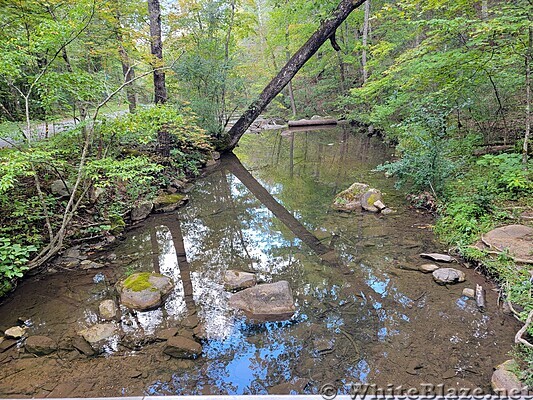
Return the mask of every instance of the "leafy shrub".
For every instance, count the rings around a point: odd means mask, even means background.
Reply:
[[[26,265],[29,259],[31,253],[38,249],[34,246],[23,246],[18,243],[14,243],[8,238],[4,237],[0,237],[0,296],[4,294],[12,288],[11,281],[15,278],[23,277],[23,272],[29,268]]]

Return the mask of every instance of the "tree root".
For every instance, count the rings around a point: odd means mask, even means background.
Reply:
[[[522,344],[529,348],[533,349],[533,345],[523,338],[523,336],[526,332],[529,327],[533,322],[533,310],[531,310],[529,314],[523,327],[519,330],[515,336],[515,343],[520,344]]]

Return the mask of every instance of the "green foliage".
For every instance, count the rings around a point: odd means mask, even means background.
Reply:
[[[525,169],[522,163],[522,155],[515,153],[505,153],[497,155],[485,155],[477,161],[477,165],[482,167],[486,177],[488,177],[490,182],[494,185],[491,189],[495,192],[508,196],[513,197],[520,195],[525,195],[533,194],[533,173],[531,168]]]
[[[34,246],[22,246],[21,244],[12,242],[9,238],[0,236],[0,296],[6,293],[12,287],[11,282],[14,278],[18,278],[23,276],[23,272],[28,269],[27,264],[31,253],[38,249]]]

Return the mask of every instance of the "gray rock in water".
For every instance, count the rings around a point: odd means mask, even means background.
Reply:
[[[140,204],[136,207],[131,210],[131,212],[130,216],[132,221],[140,221],[146,219],[151,213],[155,205],[151,202],[145,202]]]
[[[25,345],[25,349],[30,353],[35,354],[39,356],[46,355],[50,354],[57,350],[57,346],[56,342],[52,339],[48,337],[44,336],[31,336],[26,339]]]
[[[418,269],[422,272],[427,273],[431,273],[439,269],[440,267],[434,264],[424,264],[420,266],[419,267]]]
[[[125,306],[132,309],[143,311],[153,309],[159,307],[174,288],[174,284],[171,278],[156,273],[141,272],[143,273],[136,273],[124,280],[117,283],[117,289],[120,295],[120,302]]]
[[[82,330],[77,333],[84,338],[90,345],[95,345],[111,337],[115,334],[116,330],[116,325],[109,323],[104,324],[97,324],[90,327]]]
[[[109,299],[102,301],[99,305],[99,311],[100,317],[104,320],[109,320],[107,321],[113,320],[117,318],[118,310],[114,301]]]
[[[356,182],[347,189],[336,195],[332,207],[336,210],[349,212],[359,210],[361,207],[361,197],[369,188],[369,186],[365,184]]]
[[[176,358],[190,359],[194,359],[198,357],[202,352],[202,346],[195,341],[186,337],[180,336],[175,336],[170,338],[169,338],[163,351],[166,354]]]
[[[68,182],[67,181],[63,182],[62,180],[57,180],[53,181],[50,187],[51,192],[55,195],[61,197],[69,197],[71,194],[72,189],[72,185]]]
[[[25,328],[17,326],[7,329],[4,334],[6,338],[16,339],[20,339],[24,336],[26,332]]]
[[[171,327],[173,328],[167,328],[157,332],[156,337],[156,339],[161,340],[167,340],[177,335],[179,331],[179,329],[175,327]]]
[[[227,270],[224,277],[224,289],[226,290],[235,291],[245,289],[256,285],[256,278],[255,274],[234,270]]]
[[[294,314],[296,310],[291,290],[287,281],[281,281],[275,283],[258,285],[244,290],[232,295],[229,301],[229,305],[236,309],[242,310],[249,319],[256,322],[275,321],[281,321],[290,319]]]
[[[452,284],[465,281],[465,276],[464,272],[451,268],[441,268],[433,272],[433,277],[436,282],[440,284]]]
[[[435,253],[423,253],[419,255],[421,256],[420,257],[433,260],[436,261],[450,263],[454,261],[454,258],[450,256],[445,254]]]
[[[511,395],[515,396],[520,394],[524,395],[528,394],[528,391],[524,384],[522,384],[516,375],[511,371],[518,369],[515,360],[508,360],[497,367],[492,376],[491,381],[491,385],[493,390],[496,395],[505,396]]]
[[[361,198],[361,207],[365,210],[371,212],[380,212],[379,208],[373,205],[379,201],[379,203],[384,204],[380,201],[382,200],[382,195],[380,191],[376,189],[370,189],[364,193]]]

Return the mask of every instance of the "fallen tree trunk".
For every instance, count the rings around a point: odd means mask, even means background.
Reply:
[[[235,124],[228,132],[229,138],[227,145],[221,150],[230,151],[235,147],[242,136],[255,119],[258,117],[265,108],[283,89],[303,66],[334,33],[339,26],[344,22],[351,12],[365,2],[365,0],[342,0],[330,17],[325,20],[305,44],[300,48],[280,71],[265,88],[256,100],[252,103]]]
[[[334,119],[321,119],[313,120],[301,119],[303,120],[292,121],[288,121],[288,126],[291,127],[305,127],[310,126],[331,125],[335,125],[339,122],[338,121]]]

